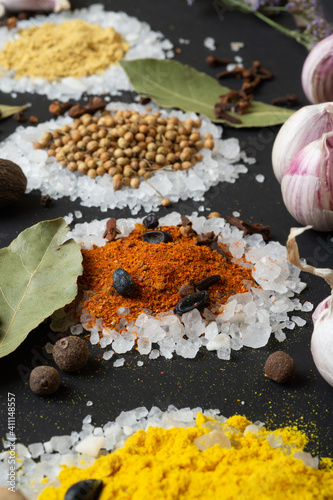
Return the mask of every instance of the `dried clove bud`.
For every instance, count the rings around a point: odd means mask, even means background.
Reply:
[[[53,202],[53,199],[48,195],[43,195],[45,196],[41,196],[41,204],[44,208],[48,208]]]
[[[60,116],[61,115],[66,111],[73,106],[73,102],[69,101],[65,103],[60,103],[57,101],[53,101],[49,107],[49,112],[54,115],[56,116]]]
[[[244,231],[244,235],[249,234],[249,235],[254,234],[261,234],[266,242],[271,238],[270,231],[270,226],[266,226],[258,223],[249,223],[241,220],[236,217],[232,216],[228,216],[227,219],[228,222],[233,225]]]
[[[144,105],[148,105],[146,104],[150,103],[151,99],[148,97],[141,97],[139,101],[139,104]]]
[[[280,97],[278,97],[272,100],[272,104],[278,106],[288,106],[292,107],[293,106],[298,105],[298,99],[296,95],[294,94],[288,94],[288,95]]]
[[[211,55],[206,58],[206,62],[209,66],[213,67],[217,67],[222,65],[226,65],[234,62],[233,59],[227,59],[219,58],[213,55]]]
[[[107,221],[106,225],[106,229],[103,235],[103,239],[104,238],[109,242],[113,241],[115,240],[117,235],[121,233],[120,232],[117,228],[116,225],[116,220],[115,218],[111,218]]]

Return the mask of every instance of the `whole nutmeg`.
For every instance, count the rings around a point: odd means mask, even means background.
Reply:
[[[0,487],[0,499],[3,500],[26,500],[26,497],[19,491],[14,491],[16,492],[9,491],[7,487]]]
[[[293,377],[295,373],[296,367],[294,360],[286,353],[282,351],[276,351],[267,358],[265,365],[265,376],[279,383],[285,383],[289,381]]]
[[[20,167],[16,164],[10,160],[0,159],[0,208],[10,204],[18,200],[24,193],[26,189],[27,183],[27,179]]]
[[[60,379],[59,372],[55,368],[48,366],[38,366],[32,370],[30,376],[29,383],[31,390],[35,393],[39,395],[49,395],[54,393],[58,390],[60,383]]]
[[[52,352],[53,358],[58,367],[63,370],[68,371],[76,371],[80,369],[85,365],[87,361],[89,356],[89,352],[87,344],[84,340],[76,336],[68,336],[57,341],[54,346]]]

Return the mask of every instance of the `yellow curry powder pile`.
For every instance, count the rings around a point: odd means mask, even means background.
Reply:
[[[98,25],[87,23],[82,20],[65,21],[61,24],[47,23],[42,25],[21,30],[17,39],[7,43],[0,53],[0,63],[6,70],[15,70],[17,78],[26,76],[46,78],[51,81],[70,76],[77,78],[103,72],[112,64],[116,63],[123,58],[129,47],[122,36],[111,27],[103,29]]]
[[[143,241],[141,235],[148,230],[142,225],[137,223],[135,228],[128,237],[114,240],[101,247],[96,246],[90,250],[82,250],[83,256],[83,275],[80,279],[80,284],[91,293],[90,299],[83,303],[83,311],[88,313],[96,319],[101,318],[106,327],[115,327],[122,316],[117,315],[118,308],[125,307],[130,308],[130,313],[125,315],[128,321],[134,320],[147,308],[154,315],[172,310],[180,300],[178,292],[180,287],[191,280],[195,282],[215,274],[220,274],[222,281],[212,286],[207,290],[213,307],[223,304],[231,295],[246,292],[249,286],[256,286],[251,274],[251,270],[227,261],[222,255],[206,246],[199,246],[195,244],[197,237],[185,238],[180,235],[178,226],[163,227],[164,231],[170,232],[174,240],[169,243],[152,244]],[[123,268],[132,276],[136,284],[136,289],[132,295],[125,297],[117,293],[113,287],[112,274],[118,268]]]
[[[57,488],[48,487],[39,495],[38,500],[63,500],[66,490],[75,483],[85,479],[99,479],[103,481],[103,487],[99,500],[121,499],[146,500],[190,500],[199,499],[250,500],[328,500],[333,498],[333,471],[331,459],[323,459],[318,468],[307,467],[301,459],[293,457],[294,453],[302,451],[306,440],[303,433],[294,428],[282,428],[269,433],[283,439],[283,447],[271,447],[266,438],[268,433],[264,428],[256,433],[247,431],[246,427],[251,424],[245,417],[236,415],[221,424],[198,413],[196,427],[165,429],[154,427],[138,431],[127,440],[124,447],[110,454],[100,457],[87,470],[64,466],[59,475],[61,486]],[[229,442],[227,446],[211,443],[203,447],[202,442],[209,442],[209,437],[213,433],[222,435]]]

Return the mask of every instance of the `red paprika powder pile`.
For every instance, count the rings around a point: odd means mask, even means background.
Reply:
[[[141,224],[136,224],[135,228],[128,237],[108,242],[105,246],[82,251],[84,271],[79,284],[89,292],[89,299],[84,302],[82,310],[96,319],[102,318],[105,327],[115,327],[123,315],[118,315],[117,310],[122,307],[128,307],[130,311],[126,316],[127,321],[135,320],[145,310],[150,310],[152,315],[172,310],[180,300],[178,292],[181,286],[190,281],[196,282],[215,274],[220,274],[222,280],[210,287],[208,291],[211,302],[210,309],[215,310],[232,295],[245,292],[255,284],[251,274],[251,269],[242,267],[229,261],[221,254],[205,245],[196,245],[198,238],[194,235],[189,238],[182,237],[177,226],[163,227],[163,231],[168,231],[172,236],[173,242],[156,244],[144,242],[141,236],[148,230]],[[119,268],[124,268],[133,278],[136,285],[135,291],[129,296],[122,296],[115,291],[112,278],[113,272]]]

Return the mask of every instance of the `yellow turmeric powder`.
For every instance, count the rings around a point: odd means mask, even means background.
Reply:
[[[306,466],[301,459],[294,458],[293,453],[302,451],[306,440],[305,434],[293,428],[284,428],[273,431],[274,437],[283,439],[283,445],[276,448],[270,445],[266,438],[269,433],[265,428],[252,432],[255,427],[244,417],[238,415],[230,418],[224,424],[198,413],[196,427],[163,429],[151,427],[146,431],[140,430],[127,440],[124,447],[115,452],[97,459],[92,466],[84,470],[73,467],[64,467],[59,476],[62,484],[59,488],[48,487],[39,495],[38,500],[63,500],[67,489],[76,482],[86,479],[102,479],[103,487],[99,500],[121,499],[146,500],[191,500],[204,498],[230,500],[290,500],[328,500],[333,499],[333,475],[332,460],[328,459],[323,460],[318,469]],[[198,446],[199,440],[211,436],[214,431],[223,435],[230,444],[229,448],[215,444],[200,451]]]
[[[112,64],[116,63],[123,58],[129,47],[122,36],[111,27],[103,29],[98,25],[87,23],[82,20],[65,21],[60,24],[49,23],[21,30],[18,38],[7,43],[0,53],[0,64],[7,70],[13,69],[16,73],[16,78],[27,76],[46,78],[51,81],[70,76],[77,78],[103,72]]]

